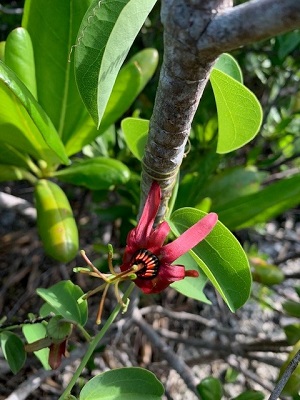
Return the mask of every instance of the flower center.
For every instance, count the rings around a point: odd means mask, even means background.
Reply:
[[[152,279],[157,276],[159,268],[159,260],[157,256],[146,249],[139,249],[134,255],[132,259],[132,265],[137,265],[139,270],[135,272],[138,278],[143,279]]]

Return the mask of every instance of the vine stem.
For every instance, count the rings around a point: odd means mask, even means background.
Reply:
[[[108,330],[122,308],[122,305],[118,303],[105,323],[102,328],[98,333],[92,340],[89,346],[85,355],[82,359],[80,364],[74,374],[72,378],[64,391],[58,400],[66,400],[71,393],[71,391],[93,353],[99,342],[104,336]],[[124,295],[122,299],[124,304],[125,304],[135,285],[131,283]]]

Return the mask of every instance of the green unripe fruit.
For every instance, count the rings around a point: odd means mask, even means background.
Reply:
[[[69,262],[76,256],[78,249],[78,231],[68,199],[62,189],[56,183],[43,179],[37,182],[34,192],[37,212],[37,219],[38,231],[42,241],[46,253],[55,259],[62,262]]]

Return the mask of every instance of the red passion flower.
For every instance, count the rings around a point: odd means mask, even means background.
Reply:
[[[161,190],[159,184],[154,181],[151,187],[140,219],[137,226],[128,233],[127,242],[123,258],[123,262],[120,268],[123,273],[127,271],[133,270],[137,277],[134,282],[144,293],[148,294],[161,292],[173,282],[181,280],[187,277],[198,277],[198,272],[194,270],[185,270],[184,265],[173,265],[172,263],[178,258],[190,250],[205,238],[211,231],[217,222],[218,218],[216,213],[210,213],[200,220],[172,242],[165,245],[163,245],[170,231],[170,227],[166,221],[163,221],[154,228],[153,226],[160,205],[161,197]]]

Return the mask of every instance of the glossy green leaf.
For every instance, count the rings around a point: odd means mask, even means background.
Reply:
[[[0,341],[3,354],[9,365],[11,371],[15,374],[22,368],[25,362],[26,358],[26,354],[24,348],[23,342],[18,336],[11,332],[7,331],[0,332]]]
[[[144,154],[144,150],[147,140],[149,128],[149,120],[142,119],[138,118],[126,118],[122,120],[121,124],[122,132],[123,130],[125,140],[128,147],[133,154],[138,160],[142,160],[143,154]]]
[[[224,53],[218,58],[218,59],[213,68],[221,71],[230,76],[234,79],[241,83],[243,83],[243,79],[242,72],[238,63],[230,54]]]
[[[285,312],[289,315],[295,317],[300,318],[300,303],[296,301],[290,300],[286,300],[288,301],[283,302],[282,307]]]
[[[37,212],[37,219],[38,231],[43,243],[44,248],[46,253],[55,259],[61,262],[68,262],[75,258],[78,251],[78,232],[76,223],[73,216],[72,210],[67,197],[61,188],[56,183],[43,179],[37,182],[34,189],[34,195]]]
[[[53,0],[26,0],[24,10],[22,25],[29,31],[33,45],[36,63],[36,75],[38,95],[39,102],[50,118],[63,142],[66,143],[78,127],[78,124],[87,113],[81,101],[75,81],[74,72],[74,59],[73,54],[70,54],[72,46],[76,44],[76,38],[78,30],[84,14],[91,2],[90,0],[73,0],[69,1]]]
[[[4,62],[5,60],[5,47],[6,43],[5,41],[1,41],[0,44],[0,60]]]
[[[293,30],[295,31],[288,32],[282,35],[275,37],[278,42],[278,56],[280,60],[284,60],[291,52],[299,46],[300,42],[300,31],[298,30]]]
[[[249,227],[261,222],[265,222],[281,214],[285,211],[299,204],[300,198],[300,174],[281,180],[269,185],[255,193],[235,199],[228,203],[214,209],[218,214],[221,221],[231,230],[239,229]]]
[[[217,69],[213,69],[210,78],[215,97],[217,107],[219,132],[218,137],[217,152],[221,154],[230,152],[241,147],[253,139],[258,132],[262,121],[262,110],[260,105],[254,94],[248,89],[240,83],[225,73]]]
[[[237,380],[239,376],[240,372],[237,370],[229,366],[226,370],[225,377],[225,379],[224,379],[226,383],[233,383],[237,382]]]
[[[182,178],[180,182],[176,199],[175,208],[180,208],[188,206],[194,207],[201,202],[203,198],[209,197],[206,193],[205,188],[210,184],[211,176],[215,174],[215,171],[219,169],[221,159],[220,155],[216,154],[215,151],[208,151],[196,160],[197,161],[193,167],[191,172],[186,173]]]
[[[107,400],[138,400],[142,399],[149,400],[160,400],[164,392],[163,386],[158,380],[153,373],[141,368],[129,367],[131,368],[122,368],[109,371],[100,374],[88,381],[81,391],[79,399],[82,400],[101,400],[105,398]]]
[[[292,345],[296,344],[299,340],[300,342],[300,323],[293,323],[295,324],[290,324],[283,327],[285,328],[283,328],[287,338],[288,343]]]
[[[57,311],[47,303],[44,303],[40,308],[39,313],[40,317],[45,318],[50,316],[52,312],[55,316],[57,313]]]
[[[104,131],[113,123],[125,113],[135,99],[145,86],[154,73],[158,63],[158,52],[154,49],[145,49],[134,55],[121,69],[117,77],[100,125],[99,132],[100,133]]]
[[[98,137],[99,133],[96,126],[94,121],[87,112],[83,117],[78,123],[78,127],[74,132],[65,145],[66,153],[70,156],[82,150],[84,146],[92,142],[96,138]]]
[[[116,127],[113,123],[107,130],[100,135],[96,137],[96,139],[88,145],[85,146],[82,150],[82,154],[90,158],[99,157],[110,157],[110,155],[116,147],[119,140],[116,130]]]
[[[195,199],[200,198],[208,197],[212,199],[212,204],[215,209],[229,203],[237,198],[253,193],[256,193],[260,188],[260,184],[266,175],[265,173],[258,171],[252,167],[231,167],[213,176],[203,187],[198,189],[198,194],[195,195]]]
[[[39,104],[28,89],[8,67],[0,61],[0,103],[6,105],[0,109],[0,123],[1,129],[0,142],[4,141],[9,144],[28,153],[37,159],[41,159],[50,164],[61,162],[68,164],[68,160],[62,143],[51,121]]]
[[[124,184],[130,179],[130,171],[126,165],[119,161],[114,159],[102,157],[96,157],[91,159],[86,159],[82,161],[75,163],[69,167],[56,172],[55,176],[61,180],[72,184],[86,187],[92,190],[109,189],[116,185]]]
[[[231,400],[264,400],[265,398],[264,394],[262,392],[253,390],[249,390],[242,393],[236,397],[235,397]]]
[[[201,242],[190,253],[227,304],[231,311],[234,311],[243,305],[247,300],[249,296],[251,287],[251,276],[250,269],[247,257],[240,244],[230,231],[219,221],[210,234]],[[178,236],[206,215],[203,211],[190,208],[182,208],[174,212],[171,216],[171,227],[173,232]]]
[[[204,288],[207,282],[207,277],[204,275],[196,262],[188,252],[176,260],[176,264],[180,265],[184,265],[186,270],[195,270],[199,272],[199,276],[196,278],[190,278],[188,277],[182,280],[172,283],[170,286],[180,293],[190,298],[195,299],[204,303],[211,304],[210,300],[206,296],[203,291]]]
[[[18,167],[11,165],[6,165],[0,164],[0,182],[7,181],[14,181],[27,179],[28,175],[29,175],[27,171],[19,167]]]
[[[44,324],[40,323],[36,323],[34,324],[27,324],[23,325],[22,330],[25,337],[28,343],[32,343],[38,340],[42,339],[46,337],[46,328]],[[51,369],[48,362],[49,354],[49,348],[44,348],[42,349],[34,352],[35,355],[43,365],[44,369],[49,370]]]
[[[104,0],[100,2],[98,0],[94,0],[84,17],[80,28],[77,40],[77,45],[75,49],[75,71],[77,84],[83,100],[89,112],[99,127],[103,116],[119,70],[128,53],[133,42],[148,15],[155,4],[156,0],[149,0],[145,2],[141,0]]]
[[[201,400],[221,400],[223,392],[222,384],[221,384],[220,380],[211,376],[204,378],[197,387],[197,390],[200,395]]]
[[[156,68],[158,60],[157,50],[153,49],[145,49],[134,56],[122,67],[117,77],[104,114],[99,130],[97,130],[94,122],[89,115],[86,119],[74,133],[66,144],[66,150],[68,155],[76,153],[86,145],[90,143],[107,130],[127,110],[153,74]]]
[[[54,315],[49,321],[46,328],[47,334],[47,335],[51,340],[54,343],[58,344],[65,340],[71,335],[72,329],[72,324],[64,319],[61,315]]]
[[[279,284],[283,282],[285,278],[285,276],[281,269],[276,266],[267,263],[263,260],[255,258],[250,257],[250,261],[252,269],[252,274],[253,280],[262,284],[269,286],[275,285]]]
[[[69,320],[74,321],[82,326],[84,326],[87,320],[87,301],[85,300],[78,304],[77,300],[83,295],[81,288],[70,281],[61,281],[51,287],[47,289],[42,288],[38,288],[37,291],[38,295],[42,297],[48,304],[56,310],[58,314]]]
[[[2,142],[0,146],[0,162],[1,164],[5,164],[17,166],[22,168],[27,169],[29,168],[29,164],[33,163],[32,162],[29,156],[25,153],[18,150],[13,146],[9,145],[8,143]]]
[[[28,32],[25,28],[19,27],[10,32],[7,38],[6,42],[5,51],[5,64],[15,72],[19,79],[23,82],[33,95],[37,99],[37,93],[35,71],[35,63],[33,49],[31,40],[30,36]]]

